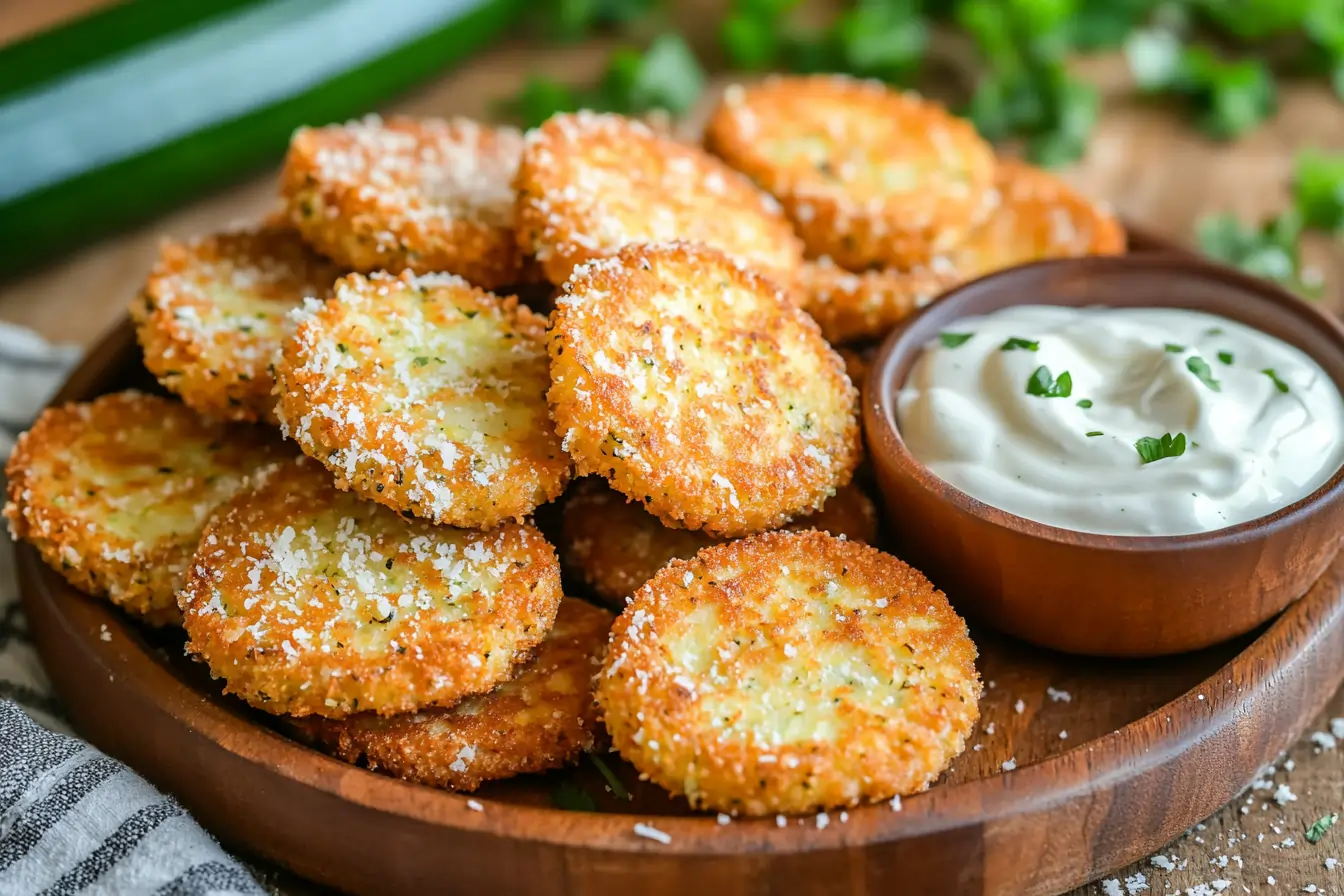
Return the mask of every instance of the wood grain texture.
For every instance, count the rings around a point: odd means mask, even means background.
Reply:
[[[474,812],[466,797],[396,781],[322,756],[270,728],[271,721],[232,699],[182,655],[180,635],[143,632],[106,603],[80,596],[24,546],[17,561],[34,639],[81,733],[180,798],[199,820],[231,846],[240,846],[318,881],[353,892],[676,893],[708,887],[717,893],[830,893],[840,883],[851,893],[1050,894],[1148,853],[1235,796],[1322,706],[1344,678],[1344,561],[1335,564],[1316,586],[1255,638],[1159,662],[1087,661],[1035,649],[977,630],[987,688],[981,729],[941,784],[906,800],[898,813],[884,803],[832,815],[824,829],[817,818],[744,820],[721,826],[710,815],[694,815],[615,760],[636,798],[621,806],[608,796],[601,814],[565,812],[546,806],[559,773],[504,781],[474,794],[484,810]],[[123,324],[89,356],[56,400],[77,400],[143,381],[144,374],[129,326]],[[634,835],[636,822],[650,823],[672,838],[666,845]],[[341,831],[339,838],[319,835],[318,826]],[[351,843],[377,845],[376,851],[349,848]]]
[[[1294,295],[1266,282],[1192,256],[1142,252],[1132,256],[1071,259],[1024,266],[985,277],[950,292],[886,341],[876,358],[864,388],[863,411],[870,456],[888,508],[896,552],[939,583],[958,609],[1036,645],[1074,653],[1136,657],[1177,653],[1205,647],[1254,629],[1303,593],[1337,554],[1344,525],[1344,469],[1308,496],[1268,516],[1212,532],[1162,537],[1119,537],[1058,529],[984,504],[938,478],[912,456],[897,430],[896,397],[926,345],[960,321],[1024,303],[1083,307],[1178,307],[1225,316],[1293,344],[1308,354],[1338,383],[1344,383],[1344,325]]]

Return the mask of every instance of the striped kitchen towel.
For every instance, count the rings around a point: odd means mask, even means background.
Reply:
[[[67,734],[63,715],[30,642],[18,600],[11,543],[0,536],[0,895],[13,896],[36,894],[82,894],[182,896],[265,896],[266,891],[169,797],[162,794],[123,765]],[[0,322],[0,465],[7,458],[16,437],[55,390],[80,352],[76,348],[51,346],[29,331]]]

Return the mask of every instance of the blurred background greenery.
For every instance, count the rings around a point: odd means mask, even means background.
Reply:
[[[1168,104],[1212,140],[1232,142],[1274,114],[1280,78],[1326,78],[1344,106],[1344,0],[852,0],[826,21],[807,17],[798,0],[732,0],[718,27],[718,54],[708,65],[744,72],[837,72],[880,80],[935,96],[970,118],[988,140],[1013,145],[1036,163],[1052,168],[1076,161],[1084,152],[1100,110],[1099,89],[1073,73],[1072,60],[1099,52],[1123,52],[1137,91],[1152,102]],[[638,47],[616,50],[597,84],[573,85],[538,76],[501,108],[524,125],[534,125],[555,112],[587,107],[638,115],[660,108],[676,114],[692,106],[706,84],[705,68],[685,40],[667,27],[666,8],[656,0],[551,0],[534,11],[534,26],[563,40],[577,40],[597,31],[614,29],[629,35]],[[1339,232],[1344,225],[1344,155],[1303,146],[1296,161],[1292,205],[1267,221],[1247,225],[1230,216],[1213,216],[1199,223],[1198,240],[1205,253],[1312,295],[1320,289],[1318,279],[1301,271],[1297,240],[1304,227]]]
[[[1090,55],[1123,56],[1137,99],[1172,110],[1173,126],[1196,128],[1214,142],[1237,141],[1275,114],[1279,86],[1290,78],[1323,81],[1344,98],[1344,0],[736,0],[694,5],[693,22],[678,0],[192,0],[122,0],[87,18],[0,49],[0,147],[39,172],[53,145],[73,157],[69,176],[24,182],[25,164],[0,164],[0,262],[21,268],[68,251],[77,241],[134,223],[279,156],[293,126],[354,116],[488,46],[500,34],[526,33],[533,41],[616,46],[598,77],[583,82],[532,76],[516,95],[496,97],[495,117],[531,127],[557,111],[590,108],[639,115],[686,112],[702,97],[713,73],[839,72],[920,90],[968,116],[987,138],[1046,167],[1066,166],[1083,156],[1100,114],[1100,90],[1084,76]],[[1200,245],[1209,254],[1312,295],[1320,277],[1301,269],[1297,242],[1304,228],[1340,233],[1344,217],[1344,147],[1302,146],[1295,158],[1291,204],[1267,220],[1248,222],[1225,216],[1208,217],[1196,227]],[[246,44],[290,36],[297,52],[323,54],[310,37],[325,22],[339,45],[326,44],[325,56],[359,58],[285,94],[261,84],[254,104],[228,103],[186,83],[171,97],[172,71],[148,111],[114,76],[118,66],[197,41],[211,52],[236,56],[242,81],[249,74]],[[368,30],[329,27],[337,15],[393,17],[397,8],[433,23],[372,52]],[[195,130],[170,131],[169,111],[220,102],[220,112]],[[118,142],[134,149],[112,158],[107,147]],[[205,42],[211,28],[228,37]],[[211,63],[192,51],[192,64]],[[689,40],[677,25],[695,28]]]

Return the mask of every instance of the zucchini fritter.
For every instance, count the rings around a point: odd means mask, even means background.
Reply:
[[[177,401],[130,391],[102,396],[92,401],[47,409],[19,441],[4,471],[8,479],[8,502],[3,510],[14,537],[31,543],[47,563],[81,591],[107,600],[154,626],[182,620],[175,599],[209,513],[243,486],[249,474],[288,455],[278,441],[260,428],[207,421]]]
[[[617,621],[595,694],[616,749],[643,774],[696,807],[749,815],[810,812],[923,791],[961,751],[977,717],[981,686],[974,664],[976,650],[961,619],[921,574],[879,550],[814,531],[769,533],[704,549],[692,560],[674,560],[639,591]]]
[[[337,489],[326,471],[308,458],[299,458],[270,473],[222,507],[205,530],[179,599],[189,640],[187,651],[205,661],[230,692],[269,713],[340,718],[362,710],[388,715],[452,702],[488,691],[509,678],[551,627],[561,598],[558,564],[552,546],[531,526],[509,523],[486,532],[455,529],[403,517],[386,508]]]
[[[585,478],[566,496],[559,547],[564,570],[577,574],[596,596],[621,609],[629,597],[672,559],[691,559],[701,549],[720,542],[698,531],[666,527],[661,521],[604,484],[598,478]],[[854,484],[840,488],[819,512],[798,519],[786,528],[797,530],[814,528],[868,544],[876,538],[877,513],[872,501]]]
[[[997,162],[996,187],[1002,199],[989,219],[963,242],[949,252],[947,262],[966,280],[1005,268],[1043,259],[1121,253],[1126,249],[1126,238],[1123,228],[1109,211],[1084,197],[1055,175],[1021,161],[1004,158]]]
[[[830,74],[804,77],[770,77],[755,86],[730,86],[707,124],[705,145],[735,168],[745,172],[780,200],[814,256],[828,256],[845,269],[860,271],[872,265],[904,269],[923,264],[960,242],[992,209],[997,197],[993,189],[994,161],[992,150],[969,122],[950,115],[941,105],[870,82]]]
[[[519,667],[518,674],[485,695],[468,698],[450,708],[432,708],[389,717],[365,712],[339,721],[312,716],[293,722],[298,732],[325,752],[350,763],[364,763],[371,770],[434,787],[472,792],[483,782],[563,767],[594,747],[594,734],[601,729],[592,699],[593,678],[605,654],[612,614],[574,598],[563,599],[554,624],[531,661]]]
[[[581,474],[598,473],[669,525],[702,530],[720,538],[773,529],[820,507],[851,475],[861,452],[856,412],[857,394],[845,374],[842,361],[820,336],[815,323],[771,283],[741,263],[700,245],[678,243],[631,247],[576,269],[553,313],[549,344],[552,384],[548,396],[557,431]]]
[[[795,297],[800,307],[816,320],[825,338],[834,343],[881,339],[893,328],[942,293],[966,279],[956,268],[940,259],[930,266],[904,271],[887,268],[875,268],[859,273],[852,273],[837,266],[828,259],[804,262],[795,281]]]
[[[486,529],[508,519],[520,519],[562,492],[571,468],[548,419],[545,395],[550,380],[544,344],[545,320],[512,297],[500,298],[451,275],[406,274],[351,275],[338,282],[334,299],[303,313],[277,364],[282,427],[304,450],[332,470],[338,484],[381,504],[447,525]]]
[[[320,128],[300,128],[293,136],[280,182],[292,222],[317,250],[352,269],[454,273],[488,289],[519,282],[524,268],[513,232],[515,197],[512,184],[522,149],[522,135],[512,127],[491,128],[466,119],[442,120],[398,117],[384,121],[373,115],[360,121]]]
[[[613,253],[629,244],[684,240],[709,245],[787,283],[801,261],[801,244],[775,201],[740,174],[701,150],[658,135],[644,124],[616,115],[583,112],[556,115],[528,135],[518,174],[518,238],[524,253],[535,255],[553,283],[562,284],[577,264]]]
[[[270,367],[287,330],[286,315],[307,297],[327,298],[341,270],[311,251],[294,230],[286,226],[264,225],[253,229],[228,232],[184,242],[165,241],[144,289],[129,307],[148,370],[167,388],[200,413],[220,419],[275,422],[274,379]]]

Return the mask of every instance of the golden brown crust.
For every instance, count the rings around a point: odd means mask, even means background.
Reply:
[[[338,485],[392,508],[449,525],[487,529],[507,519],[520,519],[563,492],[571,467],[549,422],[545,397],[550,378],[544,344],[545,320],[512,297],[500,298],[451,275],[406,274],[351,275],[338,282],[335,298],[302,314],[293,337],[285,343],[276,371],[281,395],[278,411],[286,434],[333,472]]]
[[[271,435],[258,428],[209,422],[177,402],[133,391],[102,396],[92,401],[47,409],[20,439],[7,464],[8,500],[4,510],[13,537],[33,544],[45,562],[83,592],[102,597],[152,625],[174,624],[182,620],[173,596],[182,583],[208,513],[233,494],[258,467],[289,455]]]
[[[1104,254],[1120,254],[1126,250],[1126,238],[1123,228],[1110,212],[1078,193],[1057,177],[1039,168],[1017,160],[1004,158],[997,161],[996,188],[1001,198],[996,210],[984,224],[948,253],[947,263],[968,280],[997,270],[1042,259]]]
[[[389,717],[364,712],[339,721],[312,716],[292,722],[300,735],[328,753],[349,763],[363,763],[371,770],[434,787],[472,792],[483,782],[563,767],[594,747],[594,733],[601,730],[592,698],[593,677],[605,654],[612,614],[575,598],[562,600],[554,625],[537,650],[535,658],[519,668],[517,676],[484,695],[468,698],[450,708],[431,708]]]
[[[968,122],[950,115],[939,105],[910,93],[896,92],[879,83],[832,75],[799,77],[771,77],[751,87],[731,86],[707,123],[705,146],[751,177],[780,200],[814,256],[828,256],[847,269],[859,271],[871,266],[910,267],[926,263],[961,240],[991,211],[994,199],[992,151]]]
[[[788,282],[801,260],[801,244],[775,202],[746,178],[701,150],[658,135],[642,123],[614,115],[583,112],[557,115],[529,134],[518,173],[518,239],[525,253],[535,255],[554,284],[563,283],[577,264],[612,254],[628,244],[683,240],[706,244]]]
[[[533,527],[511,523],[483,532],[449,528],[407,518],[335,488],[327,471],[302,456],[274,470],[220,509],[205,530],[179,599],[189,640],[187,651],[208,663],[212,675],[226,680],[226,691],[269,713],[340,718],[362,710],[389,715],[452,702],[487,691],[509,678],[551,627],[562,596],[555,551]]]
[[[595,596],[620,609],[634,592],[673,559],[690,559],[703,548],[722,542],[701,532],[670,527],[593,476],[580,481],[565,498],[559,547],[563,568],[581,579]],[[797,530],[813,528],[867,544],[876,539],[877,515],[874,503],[854,484],[841,487],[818,512],[794,521],[787,528]]]
[[[880,340],[893,328],[942,293],[967,279],[959,270],[944,260],[938,258],[929,266],[904,271],[891,268],[876,268],[854,274],[824,258],[817,261],[804,262],[794,283],[794,296],[800,307],[816,320],[824,336],[834,344],[860,340]]]
[[[183,242],[165,241],[143,291],[129,306],[146,365],[162,385],[200,413],[226,420],[275,422],[272,363],[287,330],[285,315],[309,296],[326,298],[341,270],[312,252],[293,229],[284,224],[267,224],[245,230],[227,232]]]
[[[697,807],[750,815],[805,812],[884,799],[925,789],[961,750],[976,720],[981,686],[974,664],[976,652],[963,621],[920,573],[876,549],[814,531],[770,533],[704,549],[692,561],[675,560],[643,587],[615,624],[596,696],[615,746],[641,773]]]
[[[707,247],[679,244],[627,247],[615,256],[577,268],[553,314],[549,341],[552,383],[548,398],[558,434],[581,474],[596,473],[666,522],[725,538],[773,528],[817,508],[850,478],[861,452],[856,414],[857,395],[844,373],[842,360],[825,344],[814,323],[771,284],[743,265]]]
[[[514,196],[512,184],[522,149],[522,134],[509,127],[490,128],[464,118],[448,121],[399,117],[385,121],[374,116],[343,125],[299,129],[292,138],[280,184],[292,222],[317,250],[352,269],[454,273],[490,289],[520,281],[524,263],[514,239]]]

